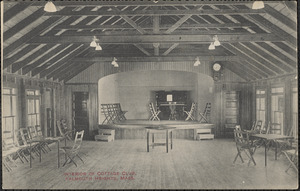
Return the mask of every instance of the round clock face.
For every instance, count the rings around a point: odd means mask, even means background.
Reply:
[[[213,68],[215,71],[219,71],[221,69],[221,65],[217,63],[216,62],[213,66]]]

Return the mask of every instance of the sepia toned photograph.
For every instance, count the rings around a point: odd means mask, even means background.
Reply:
[[[2,189],[87,190],[120,189],[195,189],[199,190],[216,189],[223,190],[242,189],[299,189],[298,160],[298,46],[297,15],[298,5],[296,0],[263,1],[245,0],[34,0],[2,0],[1,5],[1,104],[2,155]]]

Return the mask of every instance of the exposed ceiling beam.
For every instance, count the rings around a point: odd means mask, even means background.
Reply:
[[[254,60],[261,65],[262,65],[273,72],[277,74],[283,74],[284,72],[285,71],[281,69],[276,66],[272,63],[267,60],[266,58],[259,56],[261,54],[259,54],[255,51],[254,51],[250,48],[247,47],[242,44],[238,43],[235,43],[231,45],[243,52]]]
[[[122,16],[144,16],[165,15],[213,15],[234,14],[245,14],[243,15],[260,14],[264,13],[266,12],[262,9],[255,10],[251,9],[222,9],[218,10],[133,10],[135,11],[127,10],[116,10],[106,11],[102,10],[96,11],[60,11],[52,13],[45,13],[45,16],[76,16],[117,16],[115,15]]]
[[[265,5],[265,8],[264,8],[268,14],[269,14],[273,17],[280,21],[282,23],[295,31],[297,30],[297,17],[293,18],[290,18],[284,15],[270,6],[269,5]]]
[[[5,56],[3,57],[8,57],[13,51],[22,45],[27,42],[35,36],[39,34],[43,31],[47,29],[48,27],[52,26],[55,22],[59,20],[61,18],[49,18],[38,26],[27,33],[4,49],[3,51]]]
[[[191,61],[195,61],[195,56],[179,56],[161,57],[157,57],[154,56],[150,57],[118,57],[118,62],[174,62]],[[200,61],[240,61],[239,57],[235,56],[203,56],[199,55],[198,58],[199,56]],[[113,57],[78,57],[73,59],[74,62],[108,62],[113,60]]]
[[[276,59],[274,54],[269,52],[267,52],[263,49],[261,49],[259,45],[250,43],[243,43],[243,45],[248,46],[246,47],[250,49],[254,52],[259,55],[273,65],[282,70],[283,70],[288,73],[293,71],[294,69],[294,67],[289,66],[291,65],[286,65],[286,63],[284,62],[282,62]]]
[[[164,32],[167,34],[169,34],[176,30],[178,28],[192,16],[193,15],[185,15],[182,17],[174,24],[168,29],[166,29],[168,30]],[[199,10],[203,7],[202,6],[198,7],[198,6],[193,9],[194,10]]]
[[[43,9],[39,9],[24,19],[22,20],[6,31],[4,32],[3,37],[3,38],[7,40],[8,39],[20,31],[24,28],[32,23],[41,17],[45,12]]]
[[[78,25],[73,25],[59,24],[52,29],[57,30],[65,29],[70,30],[76,30],[83,29],[81,30],[104,29],[133,29],[131,28],[133,27],[128,24],[122,25],[100,25],[96,24],[88,25],[76,24]],[[250,23],[236,23],[216,24],[208,24],[202,23],[200,24],[183,24],[178,27],[178,28],[182,29],[186,29],[205,28],[236,28],[251,27],[255,26],[254,24]],[[165,25],[160,25],[160,29],[168,29],[174,25],[168,24],[163,24]],[[152,26],[148,26],[138,25],[143,29],[151,29],[153,28]]]
[[[175,43],[167,49],[162,55],[166,56],[167,55],[174,49],[179,45],[179,43]]]
[[[60,72],[65,68],[68,66],[68,61],[69,61],[78,55],[79,55],[89,49],[90,49],[89,45],[88,47],[82,45],[77,48],[69,53],[70,54],[66,54],[66,56],[50,67],[48,69],[44,70],[40,73],[40,76],[41,78],[46,76],[47,78],[48,79],[52,77],[56,74]]]
[[[111,36],[108,35],[104,36],[96,36],[102,44],[120,44],[149,43],[190,43],[190,44],[203,42],[204,43],[210,43],[212,40],[213,32],[210,36],[206,35],[141,35]],[[257,42],[272,41],[277,42],[284,40],[272,34],[255,34],[235,35],[237,34],[231,35],[226,35],[218,34],[218,38],[222,43],[245,42]],[[28,41],[31,43],[39,43],[37,44],[44,43],[50,44],[65,43],[90,43],[92,37],[88,36],[83,36],[77,35],[79,36],[70,36],[66,37],[60,36],[51,37],[47,36],[41,37],[36,37]]]
[[[139,44],[133,44],[133,45],[143,52],[145,54],[148,56],[152,55],[151,54]]]
[[[268,78],[266,77],[274,75],[276,74],[268,69],[268,68],[254,60],[244,52],[241,52],[243,51],[237,49],[235,46],[228,44],[222,44],[222,46],[231,52],[243,59],[245,60],[243,61],[249,63],[249,64],[253,69],[254,70],[258,72],[263,78]]]
[[[297,39],[288,33],[286,32],[282,29],[278,27],[263,17],[259,15],[249,15],[248,17],[255,21],[260,27],[269,29],[270,30],[280,38],[281,38],[287,42],[291,45],[296,48],[297,46]]]
[[[292,11],[294,11],[294,14],[298,13],[297,12],[297,1],[283,1],[286,6]]]
[[[121,16],[125,21],[138,31],[142,34],[145,34],[147,32],[139,26],[132,20],[127,16]]]
[[[110,0],[86,1],[78,1],[74,0],[72,1],[54,1],[55,5],[58,6],[178,6],[187,5],[187,4],[191,6],[196,5],[224,5],[225,1],[215,0],[206,0],[188,1],[188,2],[180,0],[159,0],[155,3],[151,0],[120,0]],[[236,0],[231,1],[227,0],[225,4],[237,5],[241,5],[252,4],[252,2],[250,1],[234,1]],[[44,1],[40,1],[42,2],[37,2],[36,5],[42,6],[45,4]],[[30,3],[33,0],[21,0],[24,2]],[[267,1],[264,3],[272,3],[272,1]]]
[[[14,63],[22,57],[27,54],[32,50],[38,46],[39,45],[30,45],[24,48],[19,52],[13,56],[7,59],[4,59],[3,64],[6,67]]]
[[[15,5],[7,11],[4,12],[3,21],[5,23],[15,16],[16,15],[24,10],[29,6],[32,4],[30,3],[25,3],[19,2],[19,3]]]

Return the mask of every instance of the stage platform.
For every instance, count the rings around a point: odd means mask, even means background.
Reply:
[[[183,121],[163,120],[159,121],[139,120],[126,120],[122,122],[115,124],[105,124],[99,125],[100,130],[101,129],[115,129],[115,139],[146,139],[146,128],[144,127],[163,125],[161,126],[175,127],[174,134],[174,138],[177,139],[196,139],[196,130],[199,129],[212,129],[216,126],[214,124],[202,123],[197,122],[193,121]]]

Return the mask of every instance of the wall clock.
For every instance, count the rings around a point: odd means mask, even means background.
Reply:
[[[214,63],[213,66],[213,70],[217,72],[219,72],[221,69],[221,65],[217,63]]]

